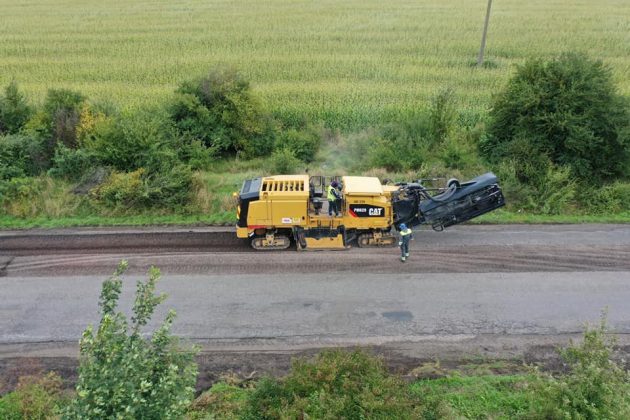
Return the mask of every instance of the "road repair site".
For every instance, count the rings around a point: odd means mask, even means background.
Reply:
[[[173,333],[201,346],[199,387],[205,386],[227,370],[243,375],[286,372],[292,356],[313,353],[323,348],[365,346],[384,356],[391,369],[404,373],[426,361],[438,360],[445,365],[480,359],[554,362],[555,347],[581,335],[585,321],[597,322],[601,310],[607,306],[610,326],[619,336],[622,351],[630,351],[630,225],[459,225],[438,233],[428,228],[416,229],[409,260],[401,264],[396,247],[321,251],[257,251],[244,240],[235,238],[233,227],[88,228],[0,232],[0,376],[10,381],[30,369],[57,370],[70,380],[76,376],[78,341],[85,327],[98,321],[98,298],[102,281],[112,273],[120,259],[128,259],[130,267],[125,277],[121,308],[131,307],[135,283],[154,264],[163,272],[157,289],[169,295],[152,322],[158,324],[169,307],[178,311]]]

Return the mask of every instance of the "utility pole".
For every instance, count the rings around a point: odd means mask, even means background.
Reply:
[[[486,42],[487,32],[491,10],[492,0],[488,0],[487,10],[485,20],[483,32],[481,41],[481,45],[478,57],[477,64],[478,67],[482,66],[484,57],[484,53]]]

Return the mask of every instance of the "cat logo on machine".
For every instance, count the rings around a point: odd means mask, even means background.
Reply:
[[[349,210],[350,215],[354,217],[385,217],[385,212],[383,207],[361,204],[351,204]]]

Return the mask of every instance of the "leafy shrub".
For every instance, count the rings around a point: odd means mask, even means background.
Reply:
[[[126,173],[113,171],[108,177],[106,181],[91,191],[90,194],[98,200],[107,206],[114,208],[122,206],[127,207],[133,207],[137,203],[143,200],[142,196],[144,191],[143,179],[143,175],[146,171],[143,167],[134,171]]]
[[[0,134],[17,134],[24,126],[33,113],[33,109],[29,106],[24,95],[20,93],[16,82],[12,81],[5,89],[5,95],[0,97]]]
[[[531,170],[532,162],[506,160],[496,167],[496,172],[499,178],[509,208],[520,211],[525,210],[535,213],[544,214],[561,214],[570,210],[577,202],[578,185],[572,177],[570,169],[565,167],[558,168],[542,158],[540,170]],[[536,175],[528,182],[522,182],[522,175],[528,171]]]
[[[171,168],[162,168],[162,170],[150,173],[144,167],[131,172],[112,172],[104,182],[90,192],[91,196],[107,207],[122,210],[135,208],[139,209],[152,207],[157,208],[177,209],[186,206],[192,198],[193,184],[192,170],[187,165],[178,165]]]
[[[463,169],[473,167],[476,157],[471,144],[467,143],[467,138],[462,135],[454,135],[444,140],[440,148],[439,156],[446,167],[452,169]]]
[[[151,173],[147,175],[145,185],[146,191],[145,195],[146,199],[144,206],[151,207],[174,209],[180,209],[184,207],[191,201],[194,187],[193,174],[190,166],[181,164],[168,168],[164,168],[157,172]]]
[[[408,126],[396,124],[390,124],[381,129],[379,135],[374,138],[370,139],[371,146],[368,150],[368,161],[371,167],[379,167],[387,169],[391,171],[401,171],[419,168],[427,157],[427,151],[428,143],[426,137],[417,137],[412,129],[411,131]]]
[[[432,144],[438,144],[447,140],[452,134],[456,127],[457,112],[454,101],[454,93],[452,89],[448,88],[442,90],[433,98],[429,112],[429,119]]]
[[[490,159],[496,161],[506,158],[522,161],[529,161],[542,155],[555,164],[570,167],[573,175],[583,181],[601,183],[612,178],[625,175],[627,169],[630,144],[630,115],[626,102],[616,91],[609,68],[600,61],[593,61],[584,55],[569,53],[551,61],[531,60],[519,67],[516,74],[496,99],[490,114],[489,136],[480,146],[482,153]],[[513,148],[513,143],[527,141],[533,153],[525,154],[522,147]]]
[[[601,187],[586,189],[581,189],[578,200],[587,209],[589,213],[601,214],[606,213],[613,213],[630,210],[630,183],[621,181]]]
[[[66,89],[50,89],[45,100],[43,108],[44,113],[43,122],[48,125],[44,128],[48,135],[49,139],[49,150],[53,151],[57,143],[62,143],[67,147],[74,148],[77,146],[77,128],[80,118],[81,108],[86,98],[82,94]]]
[[[0,398],[0,417],[4,420],[20,420],[24,419],[35,420],[43,420],[51,418],[58,414],[63,400],[61,397],[61,390],[62,380],[55,372],[51,372],[43,376],[32,376],[20,377],[18,384],[15,390]]]
[[[94,106],[85,102],[82,105],[76,130],[78,146],[81,147],[88,143],[94,141],[95,132],[98,127],[105,123],[105,122],[113,112],[107,105],[103,106],[99,105]]]
[[[90,326],[84,332],[80,344],[80,356],[79,377],[76,389],[76,396],[66,413],[67,418],[74,419],[101,418],[139,418],[148,419],[179,418],[183,415],[193,396],[197,372],[193,351],[182,349],[170,331],[175,315],[174,311],[170,311],[162,325],[153,333],[150,340],[144,340],[142,331],[150,320],[156,307],[165,300],[165,295],[155,295],[155,287],[161,273],[154,267],[150,268],[147,282],[138,281],[130,325],[124,313],[117,310],[119,297],[122,290],[121,276],[128,266],[123,260],[112,277],[104,282],[100,298],[101,321],[96,331]]]
[[[182,83],[176,92],[176,96],[169,108],[170,117],[181,134],[187,135],[191,139],[201,140],[215,156],[241,152],[250,157],[267,155],[272,149],[274,132],[272,120],[263,110],[257,98],[252,93],[248,81],[233,69],[217,68],[202,78]]]
[[[630,419],[630,386],[628,374],[623,367],[612,359],[615,340],[608,335],[606,316],[604,313],[598,327],[587,327],[584,336],[584,341],[580,344],[573,344],[559,353],[570,371],[567,375],[556,377],[538,372],[536,379],[531,386],[532,410],[528,418],[561,419]]]
[[[284,148],[276,150],[272,153],[271,160],[272,172],[279,174],[290,174],[295,173],[300,164],[300,160],[296,157],[294,152],[288,148]]]
[[[14,177],[0,182],[0,204],[5,204],[12,201],[28,200],[37,195],[41,192],[40,184],[36,178],[28,177]]]
[[[569,167],[554,169],[549,167],[544,182],[538,186],[536,195],[530,196],[530,199],[533,203],[532,208],[543,214],[561,214],[569,209],[568,208],[574,201],[576,190],[576,182],[572,179]]]
[[[312,362],[302,359],[294,361],[291,372],[287,377],[281,380],[267,379],[261,380],[250,397],[243,417],[247,419],[298,418],[343,418],[348,419],[371,418],[418,418],[418,412],[406,386],[401,380],[387,373],[381,361],[360,351],[348,352],[339,350],[321,352]]]
[[[93,151],[100,162],[122,171],[128,171],[140,168],[145,168],[151,171],[159,169],[164,166],[172,166],[178,162],[177,154],[173,147],[174,132],[165,117],[155,111],[147,109],[143,110],[124,112],[119,117],[105,119],[95,125],[92,135],[85,139],[85,147]]]
[[[93,168],[96,160],[93,153],[85,149],[71,149],[60,143],[55,150],[55,153],[52,159],[52,166],[48,173],[49,175],[76,181],[80,179],[87,172]]]
[[[36,175],[47,165],[45,153],[45,149],[41,141],[26,134],[18,134],[12,135],[0,136],[0,180],[5,180],[17,177],[31,176]]]
[[[297,158],[305,162],[312,162],[320,146],[321,138],[318,132],[312,128],[302,130],[290,129],[281,132],[276,139],[275,148],[278,149],[288,149],[292,151]]]
[[[57,180],[47,176],[15,178],[5,181],[0,181],[0,213],[22,218],[29,218],[43,216],[50,218],[63,217],[74,215],[83,202],[80,197],[72,193],[72,187],[62,180]]]
[[[210,168],[215,161],[215,158],[207,147],[199,140],[190,140],[185,136],[181,136],[176,142],[176,146],[177,156],[180,161],[188,164],[193,169],[197,170]]]

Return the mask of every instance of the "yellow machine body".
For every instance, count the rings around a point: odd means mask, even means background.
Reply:
[[[249,238],[253,240],[252,247],[259,249],[272,249],[285,248],[284,244],[273,244],[277,235],[295,239],[299,249],[346,249],[349,238],[355,239],[364,235],[359,245],[390,245],[395,242],[389,233],[392,226],[393,218],[390,196],[392,189],[383,187],[378,178],[347,176],[339,178],[341,186],[340,216],[329,216],[326,195],[327,178],[317,177],[315,181],[307,175],[282,175],[247,180],[239,196],[237,234],[238,238]]]
[[[353,176],[329,177],[302,175],[271,176],[246,180],[238,194],[237,223],[237,237],[248,238],[253,248],[262,250],[285,249],[295,242],[297,249],[345,249],[355,243],[360,247],[380,247],[393,245],[397,242],[394,232],[404,225],[410,226],[428,225],[437,231],[469,220],[504,206],[505,200],[496,176],[490,172],[463,183],[456,179],[449,179],[445,188],[427,188],[422,184],[423,180],[398,183],[394,185],[382,185],[378,178]],[[329,192],[334,204],[330,205],[328,200]],[[337,210],[337,214],[332,214],[331,210]],[[437,179],[427,179],[431,182]]]

